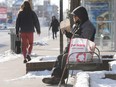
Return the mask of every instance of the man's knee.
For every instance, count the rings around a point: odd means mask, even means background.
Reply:
[[[63,54],[59,54],[61,55],[58,55],[57,59],[58,57],[58,60],[62,60]]]

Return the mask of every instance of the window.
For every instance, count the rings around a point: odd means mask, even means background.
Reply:
[[[114,40],[113,42],[114,34],[114,24],[113,13],[114,15],[113,11],[114,13],[113,9],[114,11],[113,6],[113,1],[115,0],[82,0],[82,5],[84,5],[88,11],[89,17],[93,24],[95,25],[97,33],[96,31],[96,42],[99,47],[100,45],[101,50],[106,50],[106,49],[110,50],[108,49],[112,50],[114,47]]]

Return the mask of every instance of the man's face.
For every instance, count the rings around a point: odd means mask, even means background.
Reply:
[[[75,24],[79,19],[78,16],[73,16],[73,20]]]

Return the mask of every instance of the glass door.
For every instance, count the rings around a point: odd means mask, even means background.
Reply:
[[[114,25],[114,17],[113,19],[114,12],[113,14],[114,10],[113,5],[114,0],[82,0],[82,3],[81,4],[86,7],[86,8],[88,11],[89,17],[92,23],[95,25],[96,29],[96,37],[95,41],[97,45],[100,49],[101,50],[106,50],[110,51],[108,50],[113,50],[114,46],[114,40],[113,42],[114,38],[114,28],[115,30]]]

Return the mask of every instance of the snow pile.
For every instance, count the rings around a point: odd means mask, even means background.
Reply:
[[[89,74],[88,74],[85,72],[80,72],[78,73],[77,73],[76,77],[76,81],[74,87],[89,87]]]
[[[4,54],[0,54],[0,62],[6,62],[7,61],[16,59],[21,57],[23,55],[19,54],[18,55],[9,50],[7,51],[5,51]]]
[[[57,57],[55,56],[40,56],[35,58],[34,58],[28,63],[37,62],[48,62],[51,61],[49,62],[56,61]]]
[[[116,61],[113,61],[109,62],[109,65],[112,71],[116,71]]]
[[[116,59],[116,54],[114,54],[113,59]]]
[[[116,87],[116,81],[108,78],[105,78],[105,74],[110,74],[115,72],[110,71],[95,71],[93,72],[89,72],[90,78],[90,83],[91,81],[90,86],[93,87]],[[115,74],[116,74],[116,73],[115,73]]]

